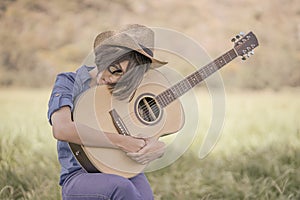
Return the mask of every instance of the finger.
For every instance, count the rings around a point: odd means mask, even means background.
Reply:
[[[136,161],[139,161],[142,157],[144,155],[142,155],[138,153],[127,153],[127,157],[128,156],[132,159]]]
[[[144,165],[149,163],[150,162],[149,158],[148,158],[142,157],[144,158],[140,158],[135,161],[139,163],[139,164],[143,164]]]
[[[153,155],[151,154],[147,154],[131,153],[127,153],[128,156],[132,159],[139,163],[144,163],[145,161],[149,161],[149,158]]]
[[[137,152],[130,152],[126,153],[127,156],[134,157],[138,157],[142,155],[141,153]]]
[[[130,157],[131,159],[140,164],[146,165],[145,164],[149,163],[150,162],[146,159],[142,158],[136,158]]]
[[[141,164],[147,164],[151,161],[150,160],[149,158],[143,158],[137,161],[137,162]]]

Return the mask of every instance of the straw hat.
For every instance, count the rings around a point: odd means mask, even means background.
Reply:
[[[167,62],[161,61],[155,58],[153,53],[154,47],[154,32],[149,28],[145,26],[137,24],[130,24],[125,27],[118,30],[110,31],[103,32],[97,35],[94,42],[94,53],[97,54],[97,48],[102,47],[105,45],[111,46],[115,46],[124,47],[134,50],[151,59],[152,62],[151,67],[156,68],[161,66],[167,64]]]

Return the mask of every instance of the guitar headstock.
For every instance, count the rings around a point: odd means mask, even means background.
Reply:
[[[249,32],[249,33],[245,35],[242,32],[230,41],[234,42],[234,50],[236,51],[237,55],[242,56],[243,61],[244,60],[254,54],[254,53],[253,49],[257,47],[259,45],[256,36],[252,33],[254,32]]]

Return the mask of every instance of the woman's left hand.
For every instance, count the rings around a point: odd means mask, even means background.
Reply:
[[[162,157],[165,151],[165,146],[166,146],[164,142],[158,141],[158,139],[156,138],[145,138],[146,145],[143,148],[137,152],[131,152],[126,154],[132,159],[139,163],[144,165],[147,164],[156,159]]]

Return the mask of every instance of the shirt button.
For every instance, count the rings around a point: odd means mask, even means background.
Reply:
[[[61,95],[58,93],[55,94],[56,98],[57,97]]]

